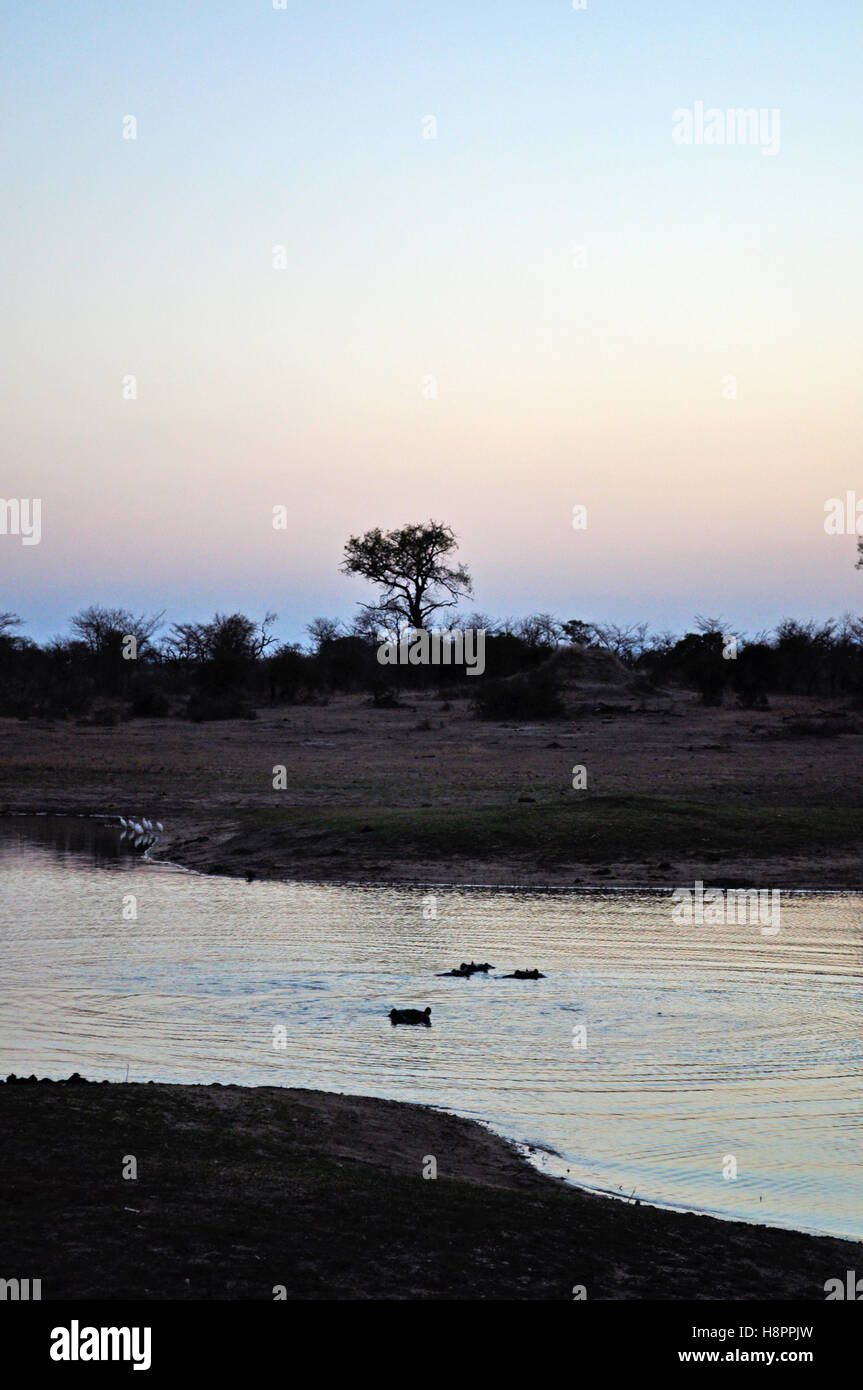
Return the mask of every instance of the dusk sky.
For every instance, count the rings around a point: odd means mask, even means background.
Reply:
[[[563,618],[616,619],[684,631],[700,611],[754,633],[785,615],[820,618],[863,609],[863,573],[854,571],[855,537],[824,534],[825,502],[852,490],[863,501],[860,398],[860,6],[717,3],[514,0],[366,0],[146,0],[122,3],[2,4],[3,347],[4,451],[0,496],[42,499],[41,543],[0,534],[0,608],[18,611],[35,639],[63,632],[73,611],[93,601],[192,620],[223,610],[279,611],[278,635],[296,640],[316,614],[350,617],[369,589],[337,573],[348,535],[434,517],[452,525],[475,582],[475,607],[498,617],[548,609]],[[676,143],[675,111],[763,108],[775,144]],[[572,529],[574,505],[587,506],[587,530]],[[275,506],[288,506],[288,530],[272,528]]]

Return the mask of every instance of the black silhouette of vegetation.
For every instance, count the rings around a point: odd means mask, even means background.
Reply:
[[[474,699],[475,708],[481,718],[495,720],[541,720],[561,718],[567,713],[556,674],[549,670],[539,670],[502,678],[482,681]]]
[[[382,636],[369,627],[320,618],[308,626],[308,644],[278,643],[272,634],[274,613],[258,622],[240,613],[217,614],[207,623],[176,623],[160,636],[161,618],[92,606],[73,616],[70,634],[39,645],[24,634],[17,614],[0,612],[0,717],[70,719],[106,725],[125,719],[184,718],[199,721],[253,717],[256,706],[321,703],[338,693],[365,693],[378,709],[395,708],[412,691],[440,692],[441,698],[470,697],[479,717],[487,719],[552,719],[564,713],[563,674],[578,688],[582,664],[600,656],[611,662],[631,691],[644,697],[671,685],[696,691],[703,703],[765,710],[772,694],[863,700],[863,619],[851,616],[824,622],[783,620],[772,633],[735,637],[736,652],[729,654],[730,634],[715,620],[697,619],[694,630],[679,636],[650,632],[644,622],[626,627],[575,620],[561,624],[545,613],[496,622],[481,613],[449,619],[452,627],[485,629],[485,673],[468,675],[463,666],[382,666],[376,657]],[[124,657],[124,639],[136,635],[137,655]]]
[[[646,622],[624,624],[558,619],[547,611],[497,621],[482,613],[458,614],[457,601],[472,594],[472,578],[463,564],[455,563],[456,539],[450,527],[432,520],[385,532],[377,528],[348,540],[341,569],[378,587],[375,603],[361,603],[352,623],[318,616],[307,626],[308,644],[278,643],[272,631],[277,615],[268,611],[260,622],[240,613],[217,613],[207,622],[177,622],[164,632],[165,612],[149,615],[93,604],[71,617],[71,633],[40,646],[21,632],[22,620],[14,611],[0,612],[0,717],[70,719],[109,726],[121,719],[182,717],[197,722],[255,717],[256,706],[326,702],[334,693],[366,693],[375,709],[397,708],[405,691],[440,691],[442,698],[459,694],[470,698],[478,718],[499,720],[552,719],[565,715],[564,676],[574,685],[593,668],[645,698],[662,687],[678,686],[696,691],[704,705],[767,709],[771,693],[863,700],[863,616],[821,622],[784,619],[773,632],[750,637],[731,631],[721,618],[696,616],[693,632],[651,632]],[[378,658],[382,641],[422,628],[484,631],[483,674],[460,665],[382,664]]]
[[[380,587],[380,597],[374,605],[361,605],[361,621],[376,627],[398,629],[406,625],[419,630],[430,627],[462,598],[472,594],[472,580],[464,565],[449,563],[457,545],[452,528],[432,520],[427,523],[412,523],[386,533],[376,528],[359,537],[351,537],[346,546],[342,572],[358,576]]]

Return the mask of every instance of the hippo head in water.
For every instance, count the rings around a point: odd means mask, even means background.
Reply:
[[[389,1015],[392,1025],[403,1024],[424,1024],[429,1027],[431,1010],[428,1006],[423,1010],[408,1009],[402,1010],[392,1009]]]

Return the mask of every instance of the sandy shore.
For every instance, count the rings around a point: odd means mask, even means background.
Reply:
[[[328,704],[259,710],[257,719],[198,725],[180,720],[139,720],[106,727],[85,724],[0,720],[0,810],[148,816],[165,822],[166,834],[155,855],[207,872],[265,877],[388,882],[671,886],[693,882],[783,888],[860,888],[863,884],[863,792],[859,714],[843,703],[781,698],[767,712],[704,708],[686,691],[637,694],[627,687],[580,684],[569,692],[570,718],[539,724],[484,723],[473,717],[469,703],[425,694],[395,709],[375,709],[363,695],[334,697]],[[587,790],[574,791],[572,769],[586,767]],[[273,788],[274,767],[285,767],[285,789]]]
[[[4,1267],[24,1277],[42,1278],[42,1299],[272,1299],[277,1285],[292,1299],[572,1299],[574,1285],[584,1285],[589,1299],[823,1299],[825,1281],[861,1264],[860,1244],[658,1210],[585,1194],[534,1171],[508,1144],[472,1122],[421,1106],[312,1091],[259,1087],[46,1083],[0,1085]],[[430,1156],[437,1162],[437,1179],[422,1177]],[[130,1156],[137,1162],[137,1179],[123,1178]]]

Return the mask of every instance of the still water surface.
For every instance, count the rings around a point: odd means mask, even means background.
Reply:
[[[863,1239],[863,896],[783,894],[780,933],[771,939],[754,926],[674,926],[668,896],[650,893],[436,889],[433,917],[428,889],[262,883],[205,877],[150,863],[95,820],[17,817],[0,821],[0,1068],[22,1074],[128,1079],[300,1086],[419,1101],[486,1121],[497,1131],[537,1149],[534,1161],[587,1187],[732,1216]],[[432,1029],[392,1028],[387,1015],[391,1006],[432,1007]],[[435,974],[472,958],[498,967],[490,976],[444,980]],[[538,983],[499,979],[504,970],[537,966],[548,975]],[[137,899],[137,920],[123,920],[124,899]],[[737,1179],[723,1178],[729,1155],[737,1161]]]

